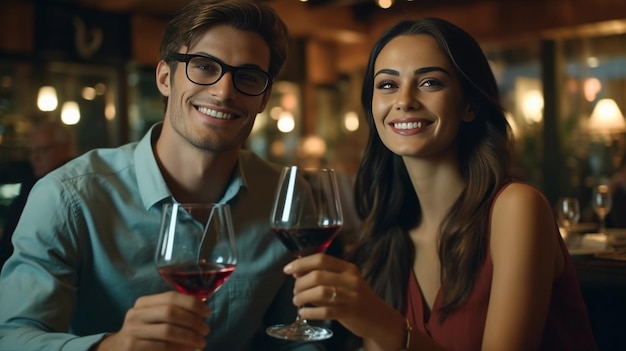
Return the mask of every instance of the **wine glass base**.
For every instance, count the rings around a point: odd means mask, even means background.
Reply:
[[[324,340],[332,337],[333,333],[331,330],[325,328],[313,326],[306,324],[292,324],[290,325],[282,324],[269,327],[266,330],[267,334],[276,338],[288,340],[311,341],[315,341]]]

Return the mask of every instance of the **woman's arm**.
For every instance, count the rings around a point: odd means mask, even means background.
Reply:
[[[283,271],[296,277],[294,301],[295,306],[308,304],[299,311],[302,318],[313,320],[335,319],[354,334],[362,338],[366,350],[370,351],[381,350],[388,351],[403,350],[406,345],[407,330],[405,317],[388,304],[374,293],[362,277],[356,266],[340,259],[323,254],[317,254],[292,261]],[[409,350],[431,351],[438,351],[443,350],[428,336],[413,328],[411,332],[411,341]],[[331,299],[334,291],[335,297]]]
[[[537,349],[540,344],[548,312],[554,278],[562,271],[564,259],[559,249],[557,229],[550,204],[540,192],[531,186],[515,182],[503,190],[495,202],[491,219],[490,248],[493,265],[493,278],[482,349],[486,351],[493,350],[525,351]]]

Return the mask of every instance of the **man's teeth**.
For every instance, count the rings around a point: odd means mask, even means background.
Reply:
[[[394,128],[399,129],[411,129],[422,128],[426,126],[425,122],[420,121],[418,122],[409,122],[395,123],[393,124]]]
[[[204,107],[198,107],[198,111],[204,114],[206,114],[212,117],[222,119],[232,119],[234,116],[231,114],[224,113],[219,111],[217,111]]]

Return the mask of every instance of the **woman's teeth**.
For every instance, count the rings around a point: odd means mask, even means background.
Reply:
[[[394,123],[393,128],[406,130],[407,129],[413,129],[422,128],[426,126],[425,122],[420,121],[418,122],[410,122]]]

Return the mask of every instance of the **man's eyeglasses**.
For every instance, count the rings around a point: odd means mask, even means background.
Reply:
[[[192,82],[199,85],[212,85],[219,81],[225,73],[231,72],[233,85],[236,89],[243,94],[251,96],[257,96],[263,94],[270,85],[272,78],[270,74],[260,69],[252,67],[235,67],[227,64],[214,57],[203,55],[174,53],[170,58],[174,60],[186,63],[186,74],[188,79]]]

